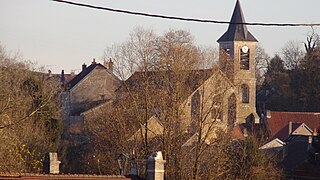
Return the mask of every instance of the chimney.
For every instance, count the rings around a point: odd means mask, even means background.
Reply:
[[[147,160],[147,176],[146,180],[164,180],[164,165],[166,161],[164,160],[163,159],[162,153],[163,152],[159,151],[150,156]]]
[[[246,128],[244,128],[243,131],[243,135],[244,137],[248,137],[248,132]]]
[[[133,149],[132,156],[130,164],[130,174],[128,175],[133,176],[137,176],[138,175],[137,168],[137,164],[135,155],[135,151]]]
[[[290,136],[292,133],[292,122],[290,121],[288,125],[289,129],[289,132],[288,132]]]
[[[311,150],[312,148],[312,136],[309,136],[308,139],[308,150]]]
[[[52,71],[50,70],[48,70],[48,76],[51,77],[52,77]]]
[[[84,71],[87,67],[87,66],[84,62],[82,65],[82,71]]]
[[[44,173],[49,174],[57,174],[61,173],[59,171],[59,167],[61,162],[58,160],[58,156],[56,152],[48,152],[50,153],[46,153],[45,158],[43,164],[43,169]]]
[[[63,86],[65,83],[65,81],[64,70],[62,70],[61,73],[60,81]]]
[[[104,65],[107,69],[108,71],[112,73],[113,71],[113,62],[111,58],[110,58],[109,62],[105,61],[104,60]]]
[[[271,111],[269,110],[267,110],[266,116],[268,119],[271,118]]]
[[[318,135],[317,128],[314,128],[313,135],[315,137]]]
[[[96,64],[95,58],[93,58],[92,64]]]

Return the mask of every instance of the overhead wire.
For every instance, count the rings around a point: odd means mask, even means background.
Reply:
[[[131,11],[127,10],[117,9],[106,7],[98,6],[70,1],[62,0],[50,0],[52,1],[60,3],[83,7],[108,11],[133,15],[150,17],[155,18],[159,18],[172,20],[176,20],[192,22],[206,23],[223,24],[243,24],[251,26],[268,26],[289,27],[305,27],[320,26],[320,23],[272,23],[252,22],[237,23],[226,21],[212,20],[204,19],[190,18],[174,16],[163,15],[157,14],[153,14],[141,12]]]

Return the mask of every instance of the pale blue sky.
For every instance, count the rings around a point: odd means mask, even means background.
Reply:
[[[61,4],[47,0],[0,0],[0,43],[10,50],[20,50],[25,58],[36,62],[40,65],[44,65],[58,74],[64,68],[67,74],[72,70],[80,69],[82,63],[90,63],[93,58],[100,59],[105,48],[114,44],[124,42],[128,37],[130,32],[137,26],[147,29],[153,29],[156,33],[160,34],[170,29],[182,29],[190,31],[198,45],[217,47],[216,40],[227,30],[227,25],[223,25],[176,21],[128,15]],[[139,0],[73,0],[73,1],[95,5],[127,10],[158,14],[196,18],[229,21],[231,16],[236,0]],[[243,11],[247,22],[305,23],[320,23],[320,0],[241,0]],[[271,56],[276,52],[280,51],[284,44],[290,40],[304,41],[311,28],[307,27],[272,27],[251,26],[247,27]],[[315,31],[320,32],[320,26]]]

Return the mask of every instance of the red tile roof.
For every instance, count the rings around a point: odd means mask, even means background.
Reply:
[[[111,175],[99,175],[79,174],[34,174],[26,173],[24,174],[0,174],[0,179],[14,179],[33,180],[37,179],[46,180],[71,180],[93,179],[108,180],[130,180],[139,179],[137,178],[132,178],[123,176]]]
[[[286,126],[281,129],[274,135],[272,139],[278,138],[279,139],[282,141],[285,141],[289,135],[289,122]],[[302,125],[304,123],[300,123],[300,122],[298,123],[292,123],[292,126],[291,133],[295,131],[298,127]]]
[[[275,135],[291,121],[292,122],[299,123],[305,123],[309,128],[313,130],[316,129],[320,129],[320,113],[306,112],[282,112],[270,111],[270,114],[268,113],[267,121],[268,125],[268,129],[271,137],[275,136]]]
[[[236,139],[243,140],[245,139],[245,136],[243,130],[243,126],[242,128],[240,124],[237,124],[231,131],[231,133],[232,137]]]

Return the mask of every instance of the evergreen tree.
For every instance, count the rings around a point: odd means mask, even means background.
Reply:
[[[295,97],[290,87],[290,84],[291,80],[289,75],[288,70],[285,69],[283,61],[279,55],[275,55],[271,60],[267,71],[265,75],[265,81],[263,85],[263,89],[269,93],[267,94],[273,94],[267,99],[266,104],[267,109],[274,110],[278,110],[287,111],[292,110],[295,103],[294,102]]]

